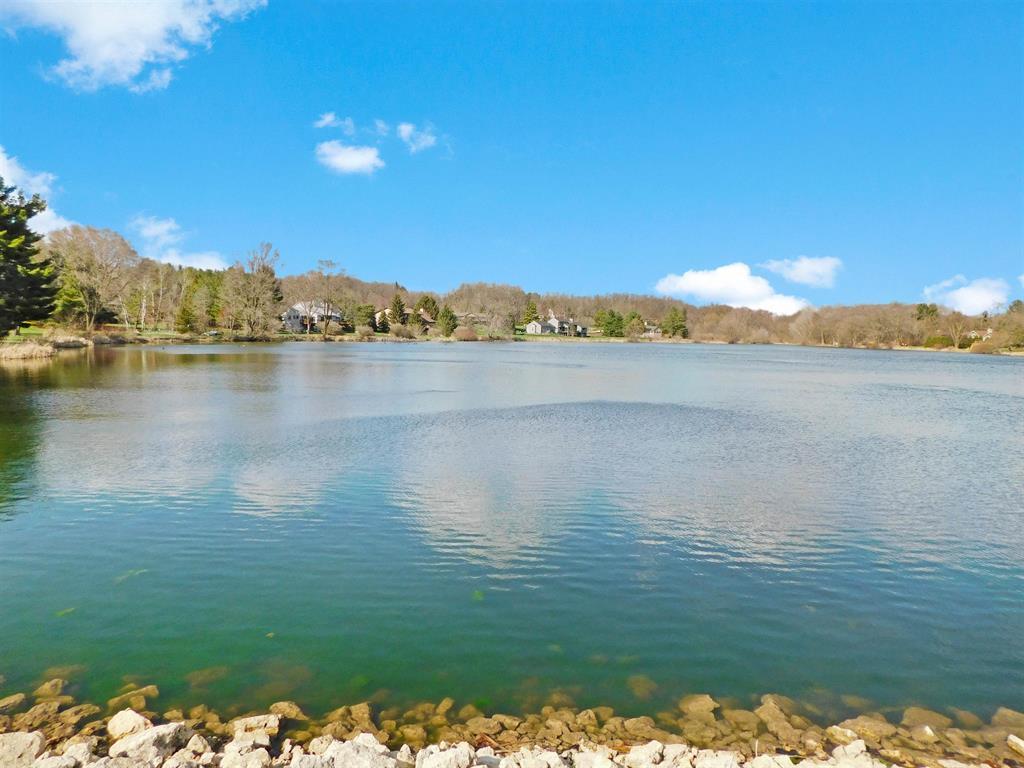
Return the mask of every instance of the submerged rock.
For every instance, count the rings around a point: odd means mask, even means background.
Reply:
[[[992,725],[998,727],[1016,731],[1019,733],[1024,733],[1024,713],[1019,712],[1005,707],[998,708],[991,721]]]
[[[934,711],[918,707],[910,707],[905,710],[901,721],[901,725],[909,729],[913,729],[919,726],[929,726],[934,729],[944,729],[952,726],[953,722],[951,718]]]
[[[0,714],[5,714],[20,709],[27,699],[24,693],[16,693],[14,694],[0,699]]]
[[[706,694],[696,694],[683,697],[677,704],[679,710],[686,714],[705,713],[709,713],[719,708],[719,703],[710,696]]]

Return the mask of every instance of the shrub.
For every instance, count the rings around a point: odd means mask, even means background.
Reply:
[[[365,340],[374,338],[375,334],[373,328],[367,325],[359,325],[356,329],[356,334],[360,340]]]
[[[415,334],[412,328],[407,325],[393,324],[390,328],[390,333],[397,338],[407,339],[411,339],[415,338]]]
[[[923,346],[929,348],[946,348],[954,346],[953,338],[943,335],[937,335],[926,338],[923,343]]]
[[[454,332],[454,337],[459,341],[477,341],[478,337],[476,331],[472,328],[468,326],[458,326]]]
[[[970,352],[980,354],[993,354],[997,352],[997,346],[990,341],[977,340],[970,347]]]

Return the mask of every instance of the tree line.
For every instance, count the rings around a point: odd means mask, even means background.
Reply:
[[[30,323],[46,321],[91,332],[99,326],[117,325],[127,331],[170,331],[195,334],[218,330],[249,338],[266,338],[282,329],[281,313],[294,306],[305,319],[305,333],[388,333],[398,336],[511,336],[532,321],[552,315],[579,323],[604,336],[637,338],[648,335],[737,343],[791,343],[852,347],[932,346],[961,348],[981,343],[997,348],[1024,347],[1024,302],[1014,300],[1004,312],[971,317],[931,304],[892,304],[809,308],[787,318],[761,311],[717,305],[697,307],[673,298],[619,293],[600,296],[575,296],[557,293],[532,293],[513,285],[468,282],[445,294],[409,290],[400,284],[358,280],[327,260],[301,275],[278,275],[279,253],[264,242],[226,270],[212,270],[172,265],[141,257],[124,237],[112,230],[75,225],[42,237],[30,227],[30,219],[46,208],[39,196],[27,199],[0,179],[0,336]]]

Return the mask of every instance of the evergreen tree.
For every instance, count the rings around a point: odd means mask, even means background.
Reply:
[[[395,293],[390,304],[390,313],[389,324],[405,324],[407,312],[405,304],[399,293]]]
[[[418,314],[421,310],[425,311],[428,316],[433,320],[437,320],[439,312],[439,305],[433,295],[429,294],[423,294],[418,300],[414,308]]]
[[[672,337],[688,338],[688,331],[686,323],[687,319],[685,310],[681,310],[677,307],[671,307],[662,324],[662,334]]]
[[[628,337],[633,338],[637,338],[642,336],[646,330],[646,325],[640,316],[636,312],[631,312],[626,323],[625,332]]]
[[[539,315],[536,304],[532,299],[527,304],[523,314],[522,321],[524,325],[539,319]]]
[[[193,290],[188,290],[183,295],[175,319],[175,329],[181,333],[190,333],[197,330],[198,324],[198,319],[193,304]]]
[[[355,307],[354,315],[354,319],[357,326],[367,326],[376,329],[376,324],[375,317],[376,312],[375,307],[371,304],[361,304]]]
[[[599,323],[605,337],[620,337],[624,336],[625,328],[625,320],[622,315],[614,310],[606,310],[601,315],[601,320]]]
[[[13,187],[7,187],[0,176],[0,337],[33,321],[45,319],[53,312],[56,295],[53,265],[47,260],[38,258],[38,242],[43,238],[29,227],[29,219],[45,209],[46,203],[37,195],[28,200]]]
[[[450,337],[458,325],[458,320],[454,312],[448,304],[445,304],[438,314],[437,321],[437,326],[444,337]]]
[[[377,332],[386,333],[390,331],[390,324],[387,312],[381,311],[379,315],[379,319],[376,320],[374,328]]]

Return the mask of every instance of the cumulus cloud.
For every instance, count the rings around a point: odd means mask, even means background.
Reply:
[[[400,139],[405,143],[408,148],[410,153],[414,154],[436,145],[437,141],[433,126],[428,124],[419,130],[413,123],[404,122],[397,125],[397,133]]]
[[[993,311],[1006,304],[1010,290],[1009,284],[1004,279],[983,277],[968,281],[961,273],[951,278],[924,288],[923,295],[927,299],[968,315],[975,315],[988,311]]]
[[[376,147],[347,145],[337,140],[329,140],[316,145],[316,156],[318,161],[330,170],[342,174],[363,174],[370,175],[386,165],[379,155],[379,151]]]
[[[351,117],[339,118],[335,112],[326,112],[319,117],[314,123],[314,127],[319,128],[341,128],[344,133],[348,136],[353,136],[356,132],[356,126],[354,121]]]
[[[182,266],[189,266],[202,269],[225,269],[228,265],[217,251],[184,252],[177,247],[185,238],[185,234],[178,223],[172,218],[161,218],[153,216],[137,215],[129,224],[129,228],[137,234],[142,244],[140,250],[143,256],[162,262]]]
[[[173,68],[189,58],[195,48],[209,47],[220,22],[239,20],[266,4],[266,0],[95,0],[52,2],[39,0],[0,0],[0,24],[11,30],[21,27],[41,28],[63,39],[68,56],[51,67],[50,73],[74,89],[93,91],[106,86],[122,86],[139,93],[166,88],[172,80]]]
[[[708,270],[688,270],[681,275],[669,274],[656,283],[657,292],[670,295],[690,297],[705,303],[716,303],[767,311],[777,315],[791,315],[810,305],[805,299],[777,293],[766,278],[752,274],[749,266],[741,261]]]
[[[17,157],[8,155],[3,146],[0,146],[0,175],[5,185],[17,187],[25,196],[39,195],[49,202],[53,194],[53,185],[57,178],[53,173],[42,171],[30,171],[22,165]],[[48,208],[30,220],[30,225],[37,233],[45,235],[53,231],[67,227],[75,223],[57,214],[52,208]]]
[[[833,287],[836,274],[842,267],[842,261],[835,257],[815,257],[801,256],[795,259],[771,260],[758,265],[763,268],[782,275],[787,281],[817,287]]]

